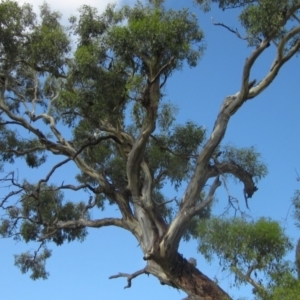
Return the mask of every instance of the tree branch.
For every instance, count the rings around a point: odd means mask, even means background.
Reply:
[[[296,27],[283,37],[278,45],[277,50],[277,55],[273,63],[269,72],[255,87],[251,88],[247,96],[247,99],[251,99],[255,97],[268,87],[276,77],[279,71],[284,64],[289,60],[299,51],[300,47],[300,40],[297,41],[293,47],[289,50],[287,54],[284,55],[284,48],[288,41],[298,34],[300,33],[300,26]]]
[[[231,28],[223,23],[215,22],[213,18],[211,18],[211,20],[213,24],[213,25],[225,27],[228,30],[233,33],[239,38],[243,40],[248,40],[248,37],[242,37],[239,33],[237,29],[235,29],[235,30]]]
[[[219,180],[219,176],[217,176],[214,181],[210,188],[209,192],[207,196],[203,202],[197,205],[194,209],[194,211],[192,215],[193,216],[197,214],[204,208],[210,204],[213,200],[213,199],[215,192],[220,185],[221,187],[221,181]]]
[[[50,171],[47,175],[45,179],[40,179],[38,183],[37,184],[37,190],[41,190],[40,189],[42,183],[47,183],[55,171],[57,169],[68,162],[72,160],[69,158],[66,159],[58,163],[52,167]]]
[[[99,228],[109,226],[116,226],[125,229],[130,230],[128,224],[127,226],[126,222],[121,219],[113,218],[107,218],[94,220],[90,220],[82,218],[81,218],[77,220],[61,221],[56,221],[56,223],[52,225],[48,225],[48,230],[51,231],[38,238],[39,241],[43,241],[50,238],[57,233],[58,230],[63,229],[69,229],[84,228],[88,227],[93,228]]]
[[[216,163],[211,172],[211,176],[215,176],[223,174],[231,174],[237,178],[244,183],[244,189],[245,197],[249,198],[253,197],[252,196],[257,190],[258,189],[255,184],[253,180],[253,175],[248,172],[241,167],[234,163],[229,163],[225,162],[227,163]]]
[[[265,290],[262,285],[261,285],[250,277],[248,274],[248,271],[246,275],[235,266],[232,266],[232,270],[241,278],[245,281],[251,284],[255,289],[259,290],[263,290],[263,291]]]
[[[226,97],[223,102],[212,132],[210,137],[204,146],[197,159],[196,166],[194,173],[186,189],[181,201],[182,207],[174,219],[160,245],[161,252],[162,256],[169,255],[173,255],[170,253],[178,250],[179,242],[189,222],[189,218],[185,211],[195,206],[200,192],[205,185],[209,177],[209,162],[214,152],[224,137],[230,117],[240,108],[247,98],[249,91],[249,78],[251,69],[254,63],[263,51],[267,48],[270,41],[275,33],[275,31],[271,35],[262,42],[251,54],[247,59],[243,70],[241,90],[234,95]],[[253,194],[252,189],[247,190],[248,196]]]
[[[124,289],[129,288],[131,287],[131,283],[132,279],[133,279],[140,275],[145,274],[149,275],[149,272],[147,270],[147,265],[146,267],[131,274],[123,273],[119,273],[115,275],[110,276],[109,279],[113,279],[121,277],[126,277],[127,279],[128,284],[124,288]]]

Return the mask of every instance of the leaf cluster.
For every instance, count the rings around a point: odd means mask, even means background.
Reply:
[[[149,65],[146,60],[156,60],[157,64],[153,70],[148,70],[150,73],[155,72],[164,65],[169,62],[172,57],[175,58],[176,62],[173,68],[179,67],[180,63],[185,59],[190,66],[195,66],[203,50],[203,46],[199,43],[203,40],[203,33],[198,27],[196,17],[186,9],[178,11],[166,10],[159,4],[154,8],[149,5],[144,5],[140,2],[133,8],[126,6],[120,11],[123,23],[126,19],[127,25],[125,26],[115,25],[109,31],[107,42],[111,46],[117,57],[120,57],[124,60],[129,62],[136,57],[141,59]],[[196,44],[195,49],[191,46]],[[140,67],[145,68],[145,66]]]
[[[154,135],[147,148],[146,155],[149,166],[156,178],[163,174],[164,178],[168,178],[171,182],[175,184],[175,188],[179,187],[182,181],[188,179],[193,166],[192,164],[201,144],[202,144],[205,139],[205,131],[202,127],[197,125],[192,122],[188,122],[184,125],[176,125],[172,127],[165,133]]]
[[[30,269],[32,272],[30,278],[34,280],[42,278],[43,279],[47,279],[49,274],[45,269],[45,262],[51,255],[51,251],[45,247],[43,247],[43,251],[39,254],[36,250],[33,255],[31,252],[26,252],[19,255],[15,255],[15,265],[20,268],[20,269],[22,273],[27,273]]]
[[[77,204],[70,202],[63,203],[63,195],[61,191],[54,186],[50,186],[42,185],[37,191],[36,187],[27,183],[22,184],[27,189],[21,194],[20,206],[13,206],[9,207],[7,216],[1,219],[0,233],[3,237],[14,236],[18,239],[21,238],[26,242],[33,241],[38,241],[49,234],[49,239],[58,245],[62,245],[64,241],[70,242],[76,239],[81,241],[86,237],[87,233],[86,229],[80,228],[72,228],[56,229],[55,225],[58,220],[61,221],[77,220],[82,216],[85,205],[81,202]],[[84,217],[88,217],[87,213]]]
[[[278,274],[278,270],[287,251],[291,250],[292,246],[291,242],[277,222],[262,218],[256,221],[248,222],[244,219],[240,218],[228,219],[212,218],[202,222],[198,229],[199,239],[199,245],[198,249],[210,262],[213,258],[215,254],[218,258],[221,266],[225,269],[229,269],[236,275],[236,284],[244,283],[249,279],[253,272],[255,276],[258,276],[257,271],[262,272],[269,277],[270,283],[273,279],[274,274]]]
[[[209,11],[212,3],[217,3],[220,8],[224,10],[236,8],[240,9],[239,20],[242,26],[245,30],[247,34],[248,46],[258,46],[264,38],[271,38],[272,40],[276,40],[286,32],[285,26],[288,20],[292,21],[289,16],[290,11],[295,11],[295,6],[296,8],[300,1],[276,0],[203,0],[198,0],[196,1],[205,12]]]

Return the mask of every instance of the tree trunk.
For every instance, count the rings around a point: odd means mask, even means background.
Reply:
[[[147,263],[146,272],[152,274],[160,280],[161,284],[165,284],[184,291],[188,294],[187,300],[226,300],[231,299],[229,295],[223,290],[213,281],[196,268],[192,263],[190,263],[178,253],[172,261],[162,261],[157,263],[152,260]]]

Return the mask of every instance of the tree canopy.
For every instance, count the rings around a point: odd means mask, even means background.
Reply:
[[[22,5],[10,0],[2,0],[0,6],[0,155],[3,174],[0,182],[10,190],[0,199],[1,215],[0,236],[37,243],[36,250],[15,255],[15,263],[23,273],[30,271],[32,279],[48,278],[45,262],[51,255],[50,242],[60,245],[77,240],[84,241],[89,228],[116,226],[130,232],[138,240],[147,266],[133,275],[119,274],[110,278],[127,276],[129,288],[133,278],[144,273],[154,275],[161,283],[185,291],[190,299],[230,299],[229,295],[215,282],[198,270],[193,260],[187,261],[178,251],[180,240],[199,239],[199,251],[209,260],[217,258],[224,269],[234,273],[237,285],[247,283],[252,285],[256,299],[296,299],[299,289],[299,243],[295,263],[285,261],[285,254],[292,249],[292,243],[277,222],[266,218],[250,221],[228,192],[228,201],[236,217],[215,217],[212,210],[216,191],[222,184],[227,190],[227,181],[230,177],[242,182],[245,203],[257,192],[259,180],[267,175],[267,168],[256,148],[239,148],[222,143],[229,121],[245,102],[258,96],[273,82],[284,64],[300,52],[300,0],[245,0],[241,1],[197,0],[200,8],[207,12],[215,2],[222,10],[238,8],[241,30],[233,29],[226,24],[216,23],[246,42],[251,50],[245,62],[238,92],[224,97],[212,131],[208,132],[205,127],[188,120],[183,125],[176,122],[177,106],[165,99],[164,90],[170,77],[185,66],[196,67],[206,48],[203,32],[195,15],[187,9],[175,10],[165,8],[163,0],[151,0],[119,8],[110,4],[102,14],[95,8],[85,5],[80,8],[78,17],[70,17],[68,27],[62,26],[59,13],[51,10],[49,4],[42,4],[38,17],[29,4]],[[266,75],[258,81],[251,77],[253,66],[268,47],[276,48],[274,61]],[[50,166],[47,175],[34,182],[27,178],[19,178],[18,170],[5,173],[9,164],[21,163],[38,170],[43,165]],[[62,166],[76,165],[78,173],[60,183],[54,178]],[[120,213],[119,217],[93,218],[93,211],[102,212],[109,205],[117,207]],[[68,191],[83,191],[86,196],[84,200],[64,200]],[[179,196],[172,200],[164,192],[165,185],[171,185]],[[294,196],[295,218],[299,223],[299,191]],[[182,195],[177,190],[183,185],[187,187]],[[267,278],[267,284],[263,283],[262,278]]]

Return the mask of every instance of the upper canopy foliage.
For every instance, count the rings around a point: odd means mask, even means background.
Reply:
[[[212,3],[218,3],[219,7],[224,10],[235,8],[240,8],[240,12],[239,19],[246,32],[247,36],[246,38],[250,46],[257,46],[265,38],[272,37],[272,40],[277,40],[290,30],[297,27],[297,19],[291,19],[290,16],[296,16],[300,8],[300,0],[289,1],[291,0],[223,0],[196,0],[200,5],[204,11],[209,11]],[[296,42],[299,37],[299,35],[290,42],[289,49]]]

